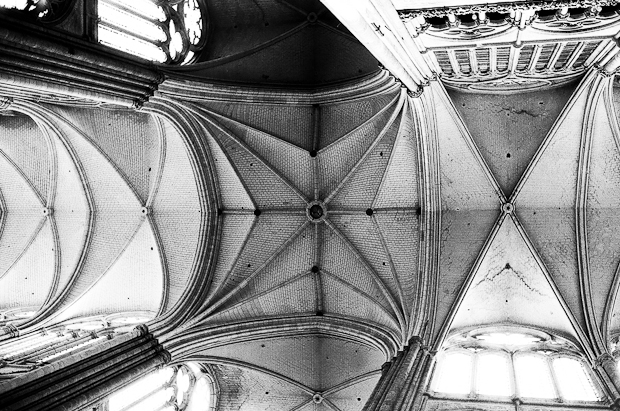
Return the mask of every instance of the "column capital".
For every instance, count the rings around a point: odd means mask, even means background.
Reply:
[[[4,110],[9,109],[13,102],[13,98],[11,97],[0,97],[0,110]]]
[[[19,330],[12,324],[7,324],[7,325],[1,328],[0,329],[0,336],[6,335],[10,338],[13,338],[19,336]]]

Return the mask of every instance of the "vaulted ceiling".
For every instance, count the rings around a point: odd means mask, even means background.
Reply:
[[[219,384],[221,409],[361,410],[379,378],[381,365],[418,334],[435,350],[448,334],[484,326],[509,325],[536,328],[571,339],[591,360],[608,350],[609,342],[620,334],[617,268],[620,262],[619,210],[620,166],[619,94],[613,87],[613,78],[592,72],[569,84],[511,95],[448,90],[434,80],[417,96],[377,66],[377,61],[318,1],[209,1],[211,39],[196,65],[164,69],[169,77],[141,111],[14,102],[0,123],[0,311],[18,307],[39,312],[28,324],[131,311],[162,318],[177,306],[186,310],[184,321],[159,339],[178,358],[209,363]],[[208,285],[199,292],[198,279]]]
[[[2,130],[0,134],[1,194],[1,233],[0,304],[3,311],[15,308],[39,312],[31,321],[55,321],[121,312],[141,312],[152,318],[169,310],[179,299],[191,275],[201,233],[202,207],[192,164],[180,135],[168,122],[152,116],[123,110],[102,110],[14,103],[10,115],[2,117]]]

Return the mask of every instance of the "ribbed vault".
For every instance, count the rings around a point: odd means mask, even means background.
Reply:
[[[397,88],[393,88],[370,99],[345,103],[283,108],[258,104],[193,104],[188,106],[203,126],[221,189],[222,245],[205,305],[197,320],[215,324],[243,321],[261,317],[300,314],[334,315],[372,323],[402,339],[406,337],[417,286],[404,274],[417,271],[417,240],[419,205],[417,166],[417,145],[412,128],[411,110],[406,95]],[[311,207],[318,204],[322,215],[314,219],[311,214]]]
[[[3,117],[0,147],[2,227],[0,245],[5,250],[0,259],[0,298],[2,310],[18,307],[28,308],[39,312],[32,321],[59,321],[67,319],[120,312],[148,312],[153,317],[170,309],[182,295],[192,273],[194,257],[197,253],[205,207],[201,202],[191,157],[183,137],[168,121],[151,115],[124,110],[98,110],[70,107],[23,104],[17,101],[11,106],[16,115]]]
[[[618,188],[619,132],[611,78],[591,72],[580,84],[531,159],[488,239],[455,306],[455,315],[451,323],[452,330],[499,324],[523,325],[566,336],[582,346],[587,355],[597,356],[607,351],[609,342],[618,335],[616,296],[618,287],[617,267],[620,261],[618,251],[616,213],[618,205],[614,194]]]

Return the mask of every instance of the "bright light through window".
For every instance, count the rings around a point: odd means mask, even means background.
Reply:
[[[554,390],[550,372],[546,358],[538,355],[518,355],[515,359],[515,371],[520,397],[543,398],[551,399],[556,397]]]
[[[111,395],[108,399],[108,411],[149,411],[170,409],[177,411],[209,411],[212,402],[210,377],[204,373],[199,365],[191,363],[180,367],[176,366],[167,367],[149,374],[135,382]]]
[[[131,10],[136,13],[148,19],[153,20],[157,20],[162,22],[166,20],[166,16],[165,13],[161,7],[156,5],[155,3],[149,0],[108,0],[108,2],[122,7]]]
[[[578,357],[577,347],[565,339],[548,335],[540,331],[530,333],[506,332],[489,332],[471,331],[471,332],[453,336],[447,339],[438,355],[437,362],[430,386],[431,395],[472,398],[493,399],[497,401],[510,401],[514,398],[519,398],[525,404],[547,403],[598,402],[602,400],[589,371],[588,365]]]
[[[472,356],[462,352],[449,352],[442,358],[440,363],[437,377],[433,389],[434,391],[439,392],[453,394],[470,394],[471,388]]]
[[[170,1],[138,0],[98,0],[98,11],[99,15],[98,34],[99,42],[106,45],[136,56],[159,63],[168,63],[185,64],[191,61],[204,44],[205,36],[204,24],[205,18],[201,0]]]
[[[540,341],[540,338],[532,336],[522,334],[510,333],[489,333],[476,336],[477,339],[485,341],[489,343],[501,345],[517,346],[524,345],[529,345],[534,343]]]
[[[553,366],[557,377],[562,396],[568,400],[580,400],[595,401],[598,399],[590,379],[587,375],[581,363],[575,359],[569,358],[556,358],[553,362]]]
[[[476,390],[477,394],[493,396],[511,396],[513,391],[511,387],[510,376],[510,370],[507,355],[500,353],[485,353],[478,356],[477,373]]]
[[[189,403],[186,411],[207,411],[209,407],[209,401],[211,394],[211,386],[208,380],[204,377],[198,380],[191,395]]]
[[[11,9],[15,9],[22,10],[26,8],[27,4],[27,0],[0,0],[0,7]]]

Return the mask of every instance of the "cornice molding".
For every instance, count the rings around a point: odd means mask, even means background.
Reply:
[[[482,4],[434,8],[430,9],[416,9],[398,10],[402,19],[410,19],[418,16],[429,17],[442,17],[451,14],[468,14],[480,12],[493,12],[497,13],[508,12],[514,10],[528,10],[532,9],[539,10],[554,10],[564,8],[580,8],[601,6],[614,5],[618,4],[618,0],[560,0],[551,2],[537,1],[530,1],[516,2],[501,4]]]
[[[176,80],[170,79],[161,84],[155,93],[155,97],[177,99],[190,102],[216,101],[237,103],[302,105],[325,104],[361,100],[368,97],[383,93],[396,91],[400,84],[384,69],[375,74],[363,79],[329,87],[321,88],[309,91],[305,90],[293,90],[273,89],[227,84],[210,84],[185,80]]]
[[[274,318],[260,319],[241,323],[210,326],[206,324],[197,324],[186,329],[163,335],[159,340],[172,355],[175,361],[180,360],[217,346],[247,341],[276,338],[294,337],[302,335],[313,336],[321,335],[355,341],[362,344],[371,346],[381,351],[388,361],[397,353],[401,344],[394,334],[355,320],[324,315],[322,316],[296,316],[281,318]]]

